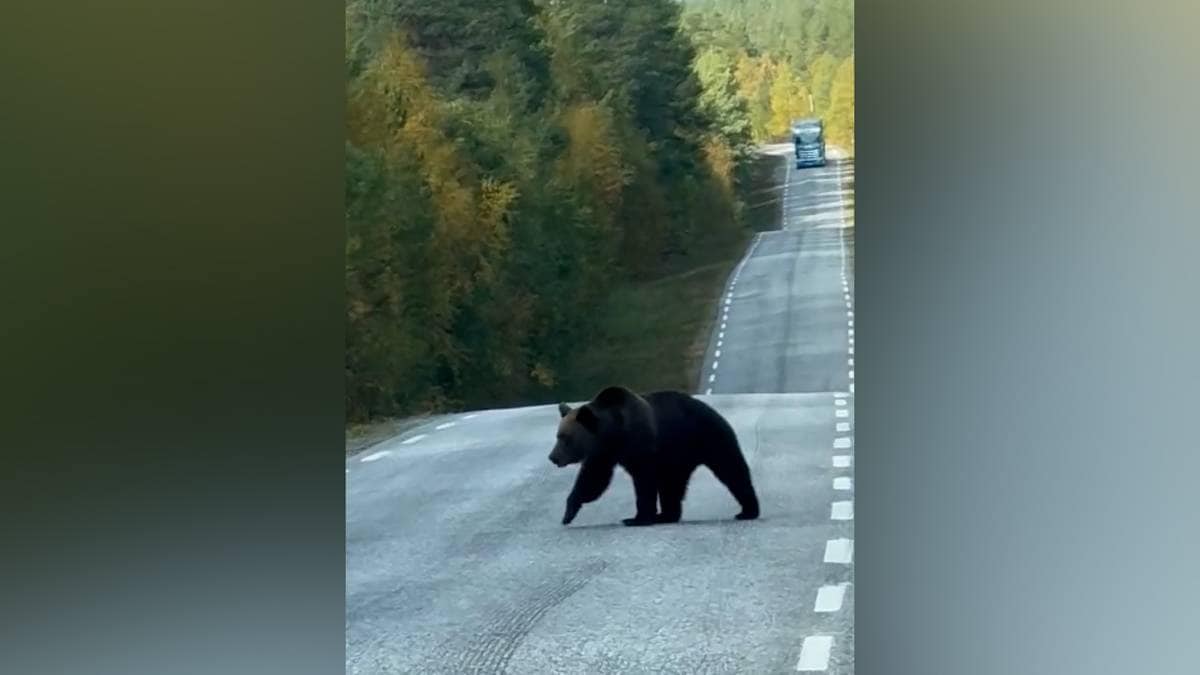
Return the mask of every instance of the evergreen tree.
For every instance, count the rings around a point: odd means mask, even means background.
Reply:
[[[723,51],[734,63],[739,90],[748,107],[752,136],[755,141],[778,139],[787,133],[786,117],[814,114],[820,117],[844,115],[833,110],[832,88],[838,69],[854,50],[854,0],[685,0],[686,24],[699,46]],[[807,100],[796,103],[797,91],[813,95],[811,112]],[[780,75],[781,69],[786,69],[790,74]],[[780,76],[788,81],[779,83]],[[853,105],[852,93],[848,104]]]
[[[687,255],[695,240],[725,235],[737,228],[734,177],[750,131],[729,51],[710,57],[702,69],[676,3],[669,0],[554,1],[504,0],[486,5],[455,0],[431,4],[409,0],[351,0],[346,6],[346,378],[347,414],[352,421],[464,405],[495,405],[556,397],[572,385],[564,378],[575,355],[594,333],[595,312],[614,285],[633,276],[654,276],[668,258]]]

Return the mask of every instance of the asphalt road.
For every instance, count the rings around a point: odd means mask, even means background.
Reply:
[[[844,227],[852,217],[852,194],[841,186],[854,170],[851,160],[837,160],[822,168],[789,169],[783,193],[783,221],[781,230],[759,234],[725,288],[718,327],[712,338],[697,390],[714,393],[780,393],[849,391],[848,347],[853,295],[852,275],[853,227]]]
[[[847,211],[832,167],[789,172],[782,231],[763,234],[736,278],[724,338],[714,337],[705,368],[705,398],[728,417],[740,437],[763,506],[761,520],[736,522],[737,502],[702,468],[692,480],[681,524],[627,529],[619,520],[634,513],[633,489],[628,477],[619,472],[605,497],[584,507],[570,528],[558,523],[577,468],[557,469],[547,460],[558,418],[554,406],[489,411],[439,418],[347,460],[346,620],[347,673],[575,673],[595,675],[610,673],[788,673],[804,666],[839,674],[853,673],[852,456],[853,395],[849,393],[848,324],[841,278],[842,261],[850,258],[852,239],[838,240]]]

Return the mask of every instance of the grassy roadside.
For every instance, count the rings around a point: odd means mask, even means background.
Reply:
[[[747,226],[755,233],[779,228],[782,220],[782,201],[787,169],[787,157],[760,155],[751,166],[749,170],[749,178],[741,196],[742,201],[747,205],[745,215]]]
[[[626,285],[613,292],[602,311],[605,334],[580,356],[581,367],[571,375],[571,381],[584,392],[594,392],[609,384],[621,384],[640,391],[670,388],[693,392],[717,314],[717,303],[729,275],[744,255],[750,240],[756,232],[777,228],[781,212],[782,184],[786,168],[783,157],[760,156],[752,165],[741,198],[747,207],[744,216],[747,227],[735,238],[722,242],[704,242],[697,246],[689,261],[671,275],[650,281]]]

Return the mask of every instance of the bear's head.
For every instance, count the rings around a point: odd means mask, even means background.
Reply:
[[[600,445],[600,420],[595,411],[588,404],[574,409],[561,402],[558,407],[561,419],[558,428],[555,446],[549,456],[549,460],[560,468],[582,462],[596,452]]]

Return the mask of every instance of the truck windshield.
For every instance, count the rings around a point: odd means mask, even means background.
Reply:
[[[806,144],[810,144],[819,142],[821,138],[821,133],[820,129],[814,128],[804,128],[796,130],[795,134],[795,138],[801,142]]]

